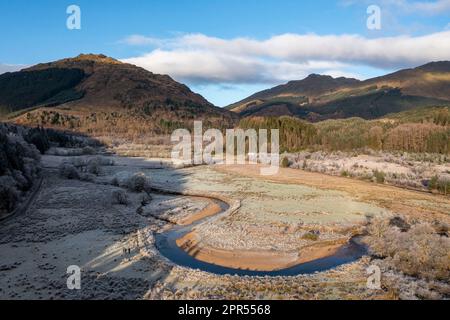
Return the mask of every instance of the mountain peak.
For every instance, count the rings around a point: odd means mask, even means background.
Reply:
[[[435,61],[416,68],[402,70],[386,75],[362,81],[353,78],[339,77],[335,78],[329,75],[311,74],[302,80],[297,80],[256,93],[245,99],[229,106],[228,109],[234,111],[242,116],[291,115],[313,120],[333,118],[359,116],[365,118],[372,118],[389,113],[407,110],[413,108],[434,105],[448,105],[450,101],[450,61]]]
[[[415,69],[419,70],[422,70],[430,72],[450,72],[450,61],[436,61],[434,62],[430,62]]]
[[[303,80],[310,79],[333,79],[333,77],[329,75],[324,75],[313,73],[309,75]]]
[[[104,63],[121,64],[121,62],[113,58],[107,56],[103,54],[81,54],[74,58],[64,59],[67,60],[75,60],[81,61],[85,60],[97,62]]]
[[[66,58],[51,62],[45,63],[41,63],[23,70],[24,71],[31,71],[44,70],[49,68],[80,69],[89,74],[93,73],[93,68],[100,66],[100,67],[107,66],[114,66],[127,65],[113,58],[107,56],[103,54],[91,54],[80,54],[75,57]]]
[[[313,73],[307,77],[303,80],[320,80],[339,81],[343,81],[360,82],[360,80],[353,78],[341,76],[339,77],[334,77],[330,75],[325,75]]]
[[[314,73],[308,76],[302,80],[291,81],[284,85],[277,87],[276,86],[276,90],[286,91],[290,92],[294,92],[308,96],[314,96],[321,93],[336,89],[343,86],[350,86],[359,83],[360,81],[356,79],[343,77],[335,78],[329,75],[322,75]]]
[[[46,63],[42,63],[4,77],[0,83],[0,107],[2,103],[6,109],[13,111],[24,107],[32,107],[38,105],[56,105],[60,103],[70,103],[72,107],[89,107],[94,106],[96,110],[107,109],[122,109],[139,108],[150,105],[167,105],[166,101],[169,100],[178,105],[189,105],[207,108],[214,107],[206,99],[190,90],[187,86],[177,82],[168,76],[156,74],[131,64],[123,63],[115,59],[102,54],[94,54],[90,53]],[[23,86],[25,91],[29,90],[28,99],[24,101],[7,92],[7,82],[15,83],[16,87]],[[23,77],[32,84],[27,85],[26,81],[20,82]],[[6,92],[2,95],[2,83]]]
[[[315,73],[312,73],[305,78],[301,80],[296,80],[288,82],[287,86],[292,85],[300,84],[304,85],[309,83],[315,85],[332,85],[333,87],[342,83],[343,85],[347,85],[352,83],[356,83],[361,82],[358,80],[353,78],[341,77],[335,77],[328,75],[323,75]]]

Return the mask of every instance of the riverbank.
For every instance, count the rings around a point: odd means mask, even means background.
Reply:
[[[297,265],[331,256],[337,252],[343,245],[347,243],[344,239],[333,243],[323,243],[315,244],[302,248],[301,252],[280,252],[241,250],[226,250],[209,247],[201,242],[201,239],[196,232],[192,232],[177,240],[178,246],[196,259],[205,262],[234,269],[260,271],[276,271],[289,268]]]

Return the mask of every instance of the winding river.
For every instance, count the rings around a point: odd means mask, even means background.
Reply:
[[[333,255],[308,262],[299,264],[288,268],[274,271],[259,271],[236,269],[221,266],[201,261],[190,255],[177,245],[176,241],[192,231],[194,227],[208,220],[213,219],[229,210],[229,206],[226,202],[216,199],[211,199],[220,206],[221,211],[214,216],[204,218],[186,226],[175,225],[169,230],[162,233],[156,234],[156,246],[161,254],[174,263],[181,266],[204,271],[220,275],[259,276],[293,276],[303,274],[310,274],[327,270],[358,260],[367,253],[367,248],[359,242],[357,238],[353,238],[345,245],[336,251]]]

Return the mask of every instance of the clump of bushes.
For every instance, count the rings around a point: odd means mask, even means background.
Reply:
[[[386,175],[385,174],[383,171],[375,170],[373,172],[373,176],[376,182],[380,184],[384,184],[385,182]]]
[[[400,231],[405,232],[409,231],[411,227],[402,217],[398,216],[394,217],[395,218],[390,219],[389,224],[391,226],[397,227]]]
[[[16,184],[12,177],[8,176],[2,176],[0,179],[0,212],[3,211],[10,212],[14,209],[20,197],[19,192],[16,187]]]
[[[306,233],[302,236],[302,239],[312,241],[317,241],[319,239],[320,233],[317,231],[316,231],[313,230]]]
[[[33,129],[29,129],[28,133],[24,137],[26,141],[36,146],[36,147],[43,155],[49,148],[50,150],[50,143],[46,130],[45,130],[41,128],[37,128]]]
[[[18,127],[4,124],[0,124],[0,213],[6,212],[10,212],[15,209],[20,199],[33,185],[34,181],[38,178],[40,170],[40,153],[36,146],[28,142],[24,138],[26,131]]]
[[[73,163],[69,163],[65,162],[60,165],[59,169],[59,173],[60,177],[67,179],[74,180],[78,180],[82,181],[93,182],[95,179],[95,175],[90,172],[80,172],[79,167],[75,166]]]
[[[396,217],[389,220],[376,219],[371,221],[367,229],[369,234],[366,240],[374,259],[371,263],[379,266],[383,271],[382,285],[390,292],[396,292],[396,296],[402,299],[445,299],[449,294],[450,260],[448,254],[450,250],[450,241],[448,233],[448,225],[438,220],[431,223],[420,223],[406,220],[400,217]]]
[[[282,168],[288,168],[290,164],[288,157],[285,156],[285,158],[284,156],[280,164]]]
[[[80,174],[76,167],[73,164],[65,162],[61,164],[59,168],[59,175],[63,178],[72,180],[76,180],[80,179]]]
[[[95,159],[90,159],[87,164],[87,172],[98,176],[100,174],[101,170],[101,159],[97,158],[93,158]]]
[[[82,158],[75,158],[71,160],[71,163],[81,172],[86,172],[93,175],[100,175],[102,166],[112,166],[114,165],[114,161],[109,159],[105,159],[100,157],[97,157],[86,160]]]
[[[433,176],[430,180],[428,186],[429,190],[435,190],[441,193],[446,195],[450,193],[450,177],[443,177]]]
[[[342,177],[349,177],[350,175],[350,173],[346,170],[342,170],[340,174]]]
[[[139,192],[148,191],[151,189],[150,182],[149,178],[143,173],[136,173],[129,178],[127,184],[128,189],[134,192]]]
[[[111,183],[113,186],[126,189],[132,192],[140,193],[139,198],[140,207],[144,207],[148,205],[152,200],[150,193],[151,189],[150,180],[144,173],[136,173],[131,175],[127,172],[119,172],[112,178]],[[126,195],[126,191],[122,189],[120,194],[113,195],[113,199],[127,199]],[[129,201],[120,201],[116,200],[115,202],[118,202],[122,204],[127,204]]]
[[[417,223],[408,228],[400,228],[385,220],[373,220],[370,224],[368,228],[369,235],[367,239],[370,249],[376,256],[383,258],[390,267],[409,276],[418,277],[430,280],[448,280],[450,277],[450,260],[448,254],[450,251],[450,240],[446,234],[442,234],[442,230],[428,223]]]

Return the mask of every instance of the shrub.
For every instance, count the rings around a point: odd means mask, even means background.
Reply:
[[[119,180],[117,176],[114,176],[111,181],[111,184],[114,186],[118,187],[119,185]]]
[[[318,233],[313,231],[310,231],[306,233],[302,236],[302,239],[312,241],[317,241],[319,239],[319,235]]]
[[[75,166],[69,163],[62,163],[59,168],[59,173],[61,177],[68,179],[80,179],[80,175],[78,171],[75,167]]]
[[[384,258],[389,258],[387,261],[393,268],[409,276],[420,277],[430,280],[445,280],[450,278],[450,261],[447,256],[450,251],[450,239],[446,236],[442,236],[438,234],[433,226],[427,223],[420,223],[413,225],[408,231],[403,232],[396,227],[391,226],[385,221],[376,220],[371,223],[368,229],[369,234],[368,243],[372,253]]]
[[[114,190],[112,193],[112,200],[113,204],[126,205],[130,204],[129,203],[129,199],[128,196],[124,190]]]
[[[383,252],[388,252],[388,245],[384,239],[387,233],[390,229],[389,221],[385,219],[374,219],[369,216],[370,222],[367,228],[367,231],[370,236],[368,241],[370,248],[374,254],[379,254]]]
[[[100,174],[101,170],[101,159],[97,158],[96,158],[89,160],[89,161],[87,165],[87,172],[98,176]]]
[[[397,216],[391,219],[390,218],[389,224],[390,226],[394,226],[398,228],[400,231],[405,232],[409,231],[411,227],[410,226],[402,217]]]
[[[442,236],[448,237],[449,229],[449,225],[444,222],[436,220],[436,221],[433,222],[433,226],[437,234],[441,235]]]
[[[446,195],[449,193],[450,193],[450,178],[448,177],[442,177],[438,179],[437,183],[437,187],[438,191]]]
[[[349,177],[350,174],[349,173],[347,170],[342,170],[340,174],[342,177]]]
[[[437,189],[437,184],[438,178],[437,176],[433,176],[430,180],[428,184],[428,188],[431,190],[433,190]]]
[[[373,175],[377,183],[384,184],[385,180],[385,173],[382,171],[374,170],[373,173]]]
[[[433,176],[430,180],[428,184],[429,191],[430,190],[436,190],[446,195],[450,192],[450,178],[448,177],[443,177]]]
[[[288,157],[283,157],[283,158],[280,165],[281,165],[282,168],[288,168],[290,163]]]
[[[140,200],[141,206],[145,207],[146,206],[153,200],[151,196],[148,194],[146,193],[142,195]]]
[[[49,148],[50,150],[50,143],[47,135],[45,130],[37,128],[38,129],[31,129],[25,137],[25,140],[30,143],[36,146],[36,147],[43,155]]]
[[[143,173],[137,173],[135,174],[129,178],[127,185],[130,190],[136,192],[149,191],[150,189],[150,182],[148,177]]]
[[[26,176],[27,174],[27,173],[16,170],[15,169],[12,173],[12,176],[15,181],[16,185],[20,190],[25,191],[29,190],[31,187],[33,182],[31,178],[29,179],[26,178],[23,173],[25,173]],[[32,173],[28,173],[28,175],[32,176]],[[24,169],[26,166],[25,164]]]
[[[2,176],[0,179],[0,212],[10,212],[15,208],[17,203],[19,199],[19,193],[15,185],[14,179],[8,176]]]

